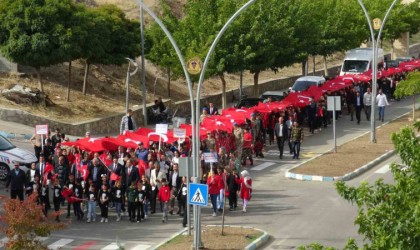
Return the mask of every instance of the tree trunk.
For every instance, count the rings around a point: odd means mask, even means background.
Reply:
[[[88,75],[90,64],[90,63],[86,61],[85,67],[85,71],[83,85],[83,89],[82,91],[84,95],[86,95],[87,89],[87,81]]]
[[[313,65],[313,74],[315,77],[316,69],[316,60],[315,55],[312,55]]]
[[[219,74],[219,77],[222,83],[222,108],[225,109],[227,104],[226,89],[226,81],[224,77],[224,74],[222,73],[223,74]]]
[[[327,57],[325,56],[323,56],[324,71],[325,76],[326,76],[330,75],[328,73],[327,61]]]
[[[259,83],[258,85],[259,75],[260,71],[256,71],[253,76],[254,80],[253,78],[254,82],[254,96],[258,97],[259,95]]]
[[[171,69],[169,66],[167,69],[168,78],[167,87],[167,91],[168,97],[171,97],[171,91],[170,87],[171,83]]]
[[[38,80],[39,88],[40,91],[43,92],[44,92],[43,84],[42,79],[41,69],[40,66],[39,66],[35,67],[35,68]]]
[[[70,94],[71,78],[71,73],[72,65],[72,61],[69,61],[68,75],[68,79],[67,94],[66,101],[69,102],[70,100]]]

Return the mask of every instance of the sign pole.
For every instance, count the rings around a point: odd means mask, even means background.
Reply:
[[[186,207],[187,219],[188,235],[191,236],[191,224],[190,207],[190,202],[188,198],[187,200]],[[189,161],[188,159],[186,164],[187,170],[187,189],[189,189],[190,182],[190,172],[189,170],[190,166]],[[188,191],[189,192],[191,190],[188,190]]]
[[[41,140],[42,154],[44,154],[44,138],[42,133],[41,135]]]
[[[333,102],[334,107],[333,110],[333,131],[334,147],[334,153],[337,153],[336,136],[336,98],[333,98],[334,101]]]

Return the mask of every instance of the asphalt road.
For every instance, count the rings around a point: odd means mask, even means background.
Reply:
[[[240,210],[226,213],[226,224],[235,225],[253,226],[267,231],[271,236],[269,243],[265,245],[264,249],[294,249],[298,246],[317,242],[330,246],[342,248],[350,236],[362,242],[353,223],[358,209],[339,197],[334,188],[334,182],[305,182],[286,179],[284,175],[285,170],[301,162],[319,154],[326,152],[332,148],[332,129],[328,128],[311,135],[307,134],[302,147],[302,157],[300,161],[295,160],[287,153],[283,160],[279,160],[277,150],[274,145],[268,145],[265,158],[256,160],[253,167],[248,167],[253,178],[253,196],[246,214],[242,214]],[[52,234],[50,237],[41,239],[52,249],[57,249],[59,245],[64,249],[117,249],[115,242],[121,242],[125,244],[126,249],[153,249],[153,245],[158,244],[181,229],[181,220],[177,215],[170,216],[168,223],[162,224],[160,214],[154,215],[147,220],[138,224],[126,221],[115,222],[115,213],[111,212],[109,224],[79,222],[73,221],[67,229]],[[339,145],[370,130],[370,123],[363,119],[360,125],[350,121],[349,116],[344,116],[337,123],[337,141]],[[392,102],[385,112],[386,121],[411,111],[411,99],[398,102]],[[382,170],[383,174],[374,172],[384,166],[380,166],[348,182],[352,185],[356,185],[365,179],[373,182],[376,178],[385,177],[387,181],[393,181],[388,171]],[[202,209],[202,225],[215,224],[221,224],[222,216],[211,217],[210,207]],[[31,150],[30,144],[23,142],[15,142],[17,146]],[[0,192],[4,195],[4,188]]]

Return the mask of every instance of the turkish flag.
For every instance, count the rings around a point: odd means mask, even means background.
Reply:
[[[99,157],[99,158],[103,164],[104,164],[107,169],[108,167],[108,166],[112,164],[112,160],[108,159],[107,160],[107,155],[106,153],[102,153]]]
[[[138,163],[138,169],[140,177],[144,175],[145,175],[146,171],[146,170],[148,167],[147,163],[145,161],[139,160]]]
[[[86,181],[87,178],[89,174],[88,167],[88,165],[86,164],[84,165],[80,166],[82,167],[77,167],[77,169],[81,174],[82,178]]]
[[[112,172],[111,173],[110,180],[112,181],[116,181],[120,180],[120,176],[119,176],[116,174]]]
[[[69,197],[73,194],[73,190],[70,189],[66,187],[65,186],[61,193],[61,195],[65,198]]]

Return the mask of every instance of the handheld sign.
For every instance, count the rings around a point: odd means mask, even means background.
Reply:
[[[156,124],[156,127],[155,132],[159,134],[167,134],[168,132],[168,124]]]
[[[218,162],[217,157],[217,156],[216,152],[212,152],[214,153],[203,153],[203,155],[205,163],[214,163]]]
[[[48,134],[48,124],[44,125],[36,125],[35,128],[35,133],[38,135]]]

